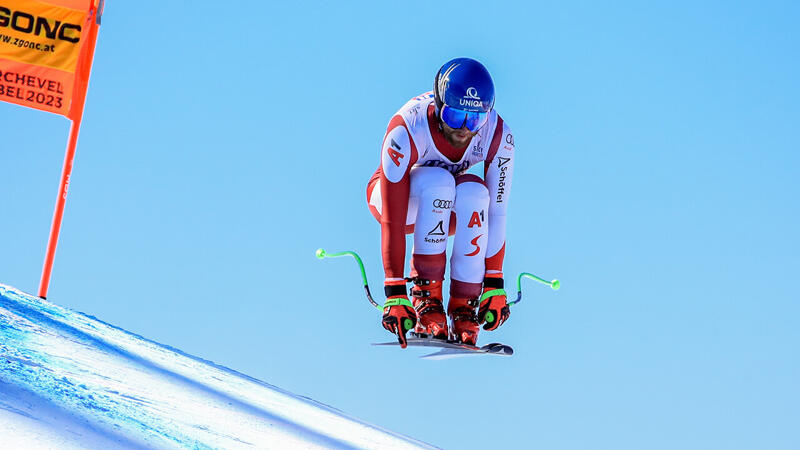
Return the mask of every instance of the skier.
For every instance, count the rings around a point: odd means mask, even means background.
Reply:
[[[442,339],[451,338],[470,345],[476,345],[480,324],[487,330],[494,330],[507,320],[510,313],[503,285],[506,216],[514,161],[514,140],[510,130],[493,108],[495,98],[494,85],[490,75],[482,64],[470,58],[458,58],[445,63],[436,74],[433,90],[408,101],[390,120],[383,142],[380,165],[367,184],[367,201],[371,212],[381,225],[382,253],[385,275],[384,289],[387,298],[382,319],[383,327],[397,335],[402,348],[407,347],[406,333],[412,329]],[[447,237],[455,235],[451,258],[449,299],[446,316],[443,303],[442,286],[445,274]],[[411,264],[411,302],[407,294],[404,273],[406,246],[405,234],[414,234]],[[484,177],[466,173],[469,167],[484,161]]]

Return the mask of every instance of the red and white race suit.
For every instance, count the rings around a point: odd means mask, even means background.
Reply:
[[[412,275],[432,280],[443,280],[446,262],[447,237],[455,234],[451,259],[451,296],[474,297],[479,296],[484,275],[488,273],[502,273],[505,248],[506,215],[514,163],[514,138],[509,128],[495,110],[491,111],[487,121],[464,149],[455,148],[445,139],[436,116],[433,94],[428,92],[410,100],[392,117],[383,141],[380,165],[369,181],[367,188],[367,201],[371,212],[381,224],[383,262],[386,282],[399,281],[404,277],[405,253],[405,234],[415,234],[412,254]],[[484,178],[465,173],[471,166],[484,161]]]

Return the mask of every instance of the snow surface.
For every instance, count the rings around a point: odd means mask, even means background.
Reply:
[[[340,411],[307,398],[295,395],[237,372],[119,329],[90,316],[63,308],[0,283],[0,448],[396,448],[431,448],[428,444],[391,432],[350,417]]]

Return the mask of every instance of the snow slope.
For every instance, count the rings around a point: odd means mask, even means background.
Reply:
[[[350,417],[335,409],[306,398],[298,396],[226,368],[132,334],[87,315],[69,310],[0,284],[0,448],[18,447],[65,448],[184,448],[430,448],[427,444],[388,431]]]

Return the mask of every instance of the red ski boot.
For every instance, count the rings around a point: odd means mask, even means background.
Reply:
[[[453,339],[469,345],[476,345],[479,331],[479,322],[475,310],[478,300],[458,297],[451,297],[448,304],[448,312],[451,322],[451,332]]]
[[[448,339],[448,332],[447,321],[442,301],[442,281],[432,281],[416,277],[409,280],[415,283],[411,290],[411,294],[413,298],[413,304],[417,314],[417,324],[414,332],[433,335],[434,338],[443,339]]]

